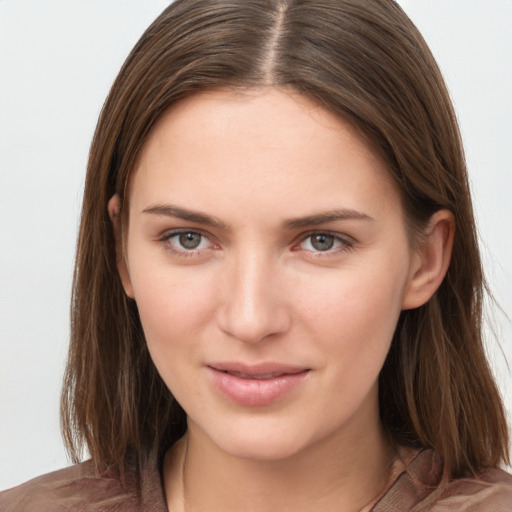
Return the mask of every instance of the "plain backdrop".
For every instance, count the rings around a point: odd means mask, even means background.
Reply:
[[[102,103],[121,64],[141,33],[168,3],[161,0],[0,0],[0,490],[68,464],[59,433],[59,394],[68,339],[68,313],[74,249],[88,148]],[[490,310],[500,342],[489,341],[489,351],[508,409],[512,410],[512,381],[505,357],[512,361],[512,328],[507,316],[512,317],[512,36],[512,0],[401,0],[402,6],[422,31],[445,75],[462,127],[486,269],[493,292],[503,311],[495,307]]]

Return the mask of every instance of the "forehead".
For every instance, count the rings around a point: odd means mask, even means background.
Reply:
[[[318,208],[318,200],[324,208],[357,207],[354,203],[366,196],[367,202],[376,202],[383,207],[389,198],[398,199],[399,193],[383,161],[360,134],[346,121],[309,99],[293,91],[271,88],[242,91],[209,91],[192,96],[176,104],[164,114],[153,129],[140,154],[132,177],[131,200],[141,203],[155,201],[185,201],[203,208],[219,208],[219,198],[244,196],[251,200],[256,196],[268,205],[276,206],[276,213],[286,195],[288,206],[293,200],[304,209]]]

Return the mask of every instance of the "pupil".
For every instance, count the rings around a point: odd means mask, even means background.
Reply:
[[[334,237],[329,235],[322,234],[318,235],[314,235],[312,238],[312,244],[314,248],[320,251],[324,251],[328,250],[332,248],[334,244]]]
[[[200,235],[196,233],[192,233],[188,232],[190,233],[184,233],[180,235],[179,240],[180,244],[185,248],[190,249],[194,249],[198,247],[201,241],[201,235]]]

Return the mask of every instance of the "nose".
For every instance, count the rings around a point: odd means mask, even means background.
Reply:
[[[290,310],[287,306],[288,300],[280,278],[278,265],[271,258],[253,253],[246,253],[235,258],[224,276],[222,276],[221,295],[217,315],[217,322],[220,329],[230,336],[244,343],[257,343],[284,333],[289,329],[291,322]]]

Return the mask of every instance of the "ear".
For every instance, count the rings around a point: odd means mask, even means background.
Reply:
[[[433,295],[443,280],[450,264],[455,228],[455,221],[452,213],[447,210],[440,210],[432,216],[426,229],[425,236],[413,255],[409,278],[404,297],[402,309],[414,309],[426,303]]]
[[[113,227],[116,251],[116,261],[118,270],[122,283],[124,289],[127,296],[133,299],[134,297],[133,289],[123,248],[122,237],[120,208],[121,203],[119,197],[116,193],[108,202],[108,211]]]

